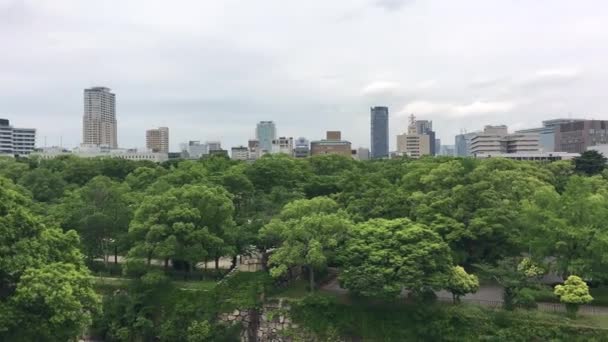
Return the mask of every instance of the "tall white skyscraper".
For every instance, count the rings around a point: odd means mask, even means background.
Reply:
[[[151,129],[146,131],[146,147],[154,152],[167,153],[169,152],[169,131],[168,127],[160,127],[156,129]]]
[[[276,138],[276,127],[274,121],[260,121],[256,127],[256,138],[259,143],[259,149],[264,152],[272,152],[272,148],[273,142]]]
[[[106,146],[114,149],[118,148],[117,139],[117,129],[115,99],[115,94],[110,92],[110,89],[105,87],[94,87],[84,90],[84,105],[83,128],[83,145]]]

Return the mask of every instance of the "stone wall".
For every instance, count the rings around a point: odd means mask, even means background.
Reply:
[[[281,300],[266,302],[261,309],[241,310],[237,310],[227,313],[221,314],[219,318],[222,321],[231,324],[242,324],[241,342],[283,342],[306,341],[316,341],[315,337],[309,333],[300,329],[299,324],[293,323],[289,315],[290,310],[290,306]]]

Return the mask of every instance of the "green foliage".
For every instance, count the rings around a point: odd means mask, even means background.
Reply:
[[[403,288],[416,292],[431,288],[441,289],[446,282],[450,272],[452,264],[449,247],[439,236],[425,226],[406,219],[387,220],[381,219],[375,219],[358,225],[352,230],[351,235],[341,255],[341,262],[345,266],[339,278],[342,286],[358,294],[369,297],[378,296],[393,297],[399,294]]]
[[[479,282],[478,278],[474,275],[467,273],[463,267],[459,266],[452,267],[451,272],[448,278],[447,285],[446,289],[452,293],[454,297],[455,302],[459,301],[459,297],[467,294],[468,293],[475,293],[479,288]]]
[[[594,175],[599,174],[606,168],[606,164],[608,160],[603,154],[597,151],[593,150],[589,150],[584,152],[578,157],[574,159],[575,171],[588,175]]]
[[[554,294],[559,297],[561,302],[566,304],[569,313],[573,316],[575,316],[579,305],[591,302],[593,298],[589,293],[589,289],[586,283],[578,276],[570,275],[564,283],[565,284],[555,286]]]

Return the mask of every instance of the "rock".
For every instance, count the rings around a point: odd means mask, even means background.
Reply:
[[[235,309],[233,313],[234,316],[239,316],[240,315],[240,311],[237,309]]]

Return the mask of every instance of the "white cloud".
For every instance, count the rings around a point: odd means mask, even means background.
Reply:
[[[543,86],[563,84],[575,81],[582,76],[582,71],[578,68],[571,68],[564,68],[544,69],[536,71],[534,74],[523,79],[520,84],[524,86]]]
[[[436,87],[438,82],[435,80],[427,80],[420,82],[417,84],[417,88],[421,90],[427,90],[432,89]]]
[[[364,95],[373,95],[371,96],[380,95],[390,95],[394,94],[399,91],[400,87],[400,83],[389,81],[376,81],[370,83],[364,87],[360,92]]]
[[[404,6],[405,5],[413,1],[414,0],[375,0],[374,3],[377,6],[385,9],[390,11],[394,10],[398,10]]]
[[[397,114],[401,116],[412,114],[422,114],[420,115],[436,114],[440,116],[459,117],[463,117],[492,114],[509,112],[516,107],[516,103],[509,101],[477,101],[467,104],[461,104],[439,103],[424,101],[416,101],[409,103]]]

